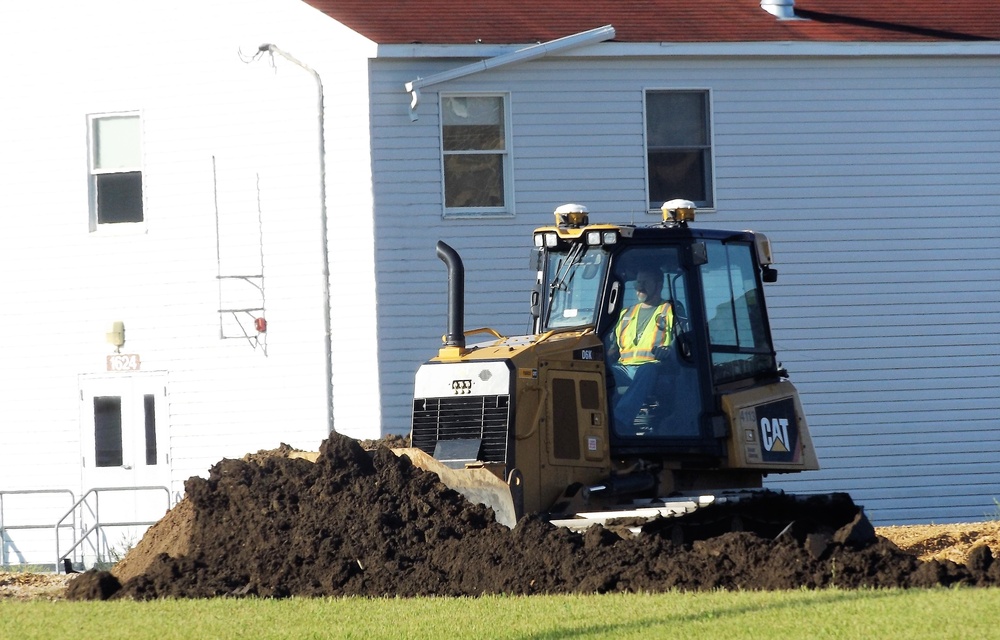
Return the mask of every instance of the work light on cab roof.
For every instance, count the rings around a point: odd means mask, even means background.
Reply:
[[[587,225],[589,222],[588,210],[586,206],[572,203],[568,203],[557,207],[554,213],[557,227],[563,227],[568,226],[578,228]]]
[[[536,247],[554,248],[560,245],[560,240],[574,242],[582,239],[585,244],[590,246],[611,245],[618,241],[619,227],[615,225],[600,224],[596,225],[590,225],[588,209],[583,205],[570,203],[559,206],[554,212],[555,220],[555,226],[536,230],[534,237],[534,243]]]
[[[666,225],[670,223],[684,225],[695,220],[695,216],[696,206],[692,201],[684,199],[674,199],[664,203],[661,208],[662,216],[662,220]]]

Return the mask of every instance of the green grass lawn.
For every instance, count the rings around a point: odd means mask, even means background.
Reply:
[[[633,638],[735,639],[740,638],[787,640],[818,639],[927,638],[1000,639],[1000,589],[941,589],[934,590],[731,592],[575,596],[389,599],[297,599],[277,600],[235,599],[90,602],[0,601],[0,639],[85,638],[147,640],[257,638],[309,639],[314,638],[538,638],[542,639]]]

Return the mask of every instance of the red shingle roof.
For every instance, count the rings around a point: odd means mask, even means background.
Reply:
[[[903,42],[1000,40],[1000,0],[795,0],[796,20],[779,20],[762,9],[759,0],[506,0],[499,2],[444,0],[304,0],[309,4],[379,44],[423,43],[428,44],[517,44],[547,41],[605,25],[615,26],[617,42],[764,42],[768,41],[861,42]]]

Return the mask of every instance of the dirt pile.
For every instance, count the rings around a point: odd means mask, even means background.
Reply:
[[[626,538],[600,526],[581,534],[555,527],[535,517],[525,517],[512,531],[494,521],[492,511],[465,499],[385,447],[368,453],[355,441],[336,434],[323,443],[316,462],[283,455],[221,461],[212,468],[208,479],[193,477],[186,484],[186,498],[147,534],[112,573],[91,571],[72,579],[66,592],[69,599],[247,596],[472,596],[497,593],[523,594],[725,589],[781,589],[835,587],[924,587],[953,584],[1000,585],[1000,567],[987,547],[980,547],[964,566],[948,561],[923,562],[876,535],[864,517],[836,532],[792,526],[772,539],[749,533],[730,533],[691,544],[678,543],[670,528],[653,522],[646,535]]]
[[[892,541],[902,549],[925,561],[935,560],[942,561],[947,560],[960,564],[967,564],[973,554],[984,553],[977,548],[987,546],[994,557],[1000,556],[1000,521],[992,518],[981,522],[880,527],[878,533]]]
[[[72,576],[64,574],[40,574],[24,572],[6,572],[0,571],[0,601],[9,600],[27,601],[32,600],[58,600],[64,597],[67,585]]]

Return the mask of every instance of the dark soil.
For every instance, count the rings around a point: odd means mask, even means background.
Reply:
[[[922,562],[876,534],[862,514],[836,532],[798,522],[772,537],[746,532],[727,533],[691,543],[679,542],[675,527],[653,522],[641,536],[622,536],[598,525],[581,534],[553,526],[536,516],[524,517],[512,531],[494,521],[492,509],[471,503],[384,446],[368,453],[354,440],[336,434],[323,443],[316,461],[278,455],[221,461],[212,468],[208,480],[193,476],[186,484],[186,498],[156,525],[112,574],[93,570],[79,575],[67,586],[68,599],[335,596],[476,596],[484,594],[529,594],[631,592],[659,592],[667,590],[928,587],[939,585],[1000,585],[1000,565],[985,546],[965,566],[946,561]]]

